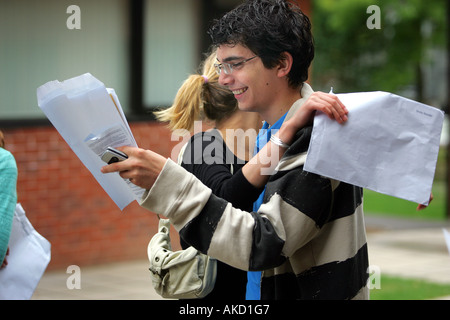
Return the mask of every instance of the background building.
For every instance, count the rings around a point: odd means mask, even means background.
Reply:
[[[89,72],[109,87],[116,90],[139,147],[153,150],[168,157],[177,141],[171,141],[171,136],[164,124],[155,122],[151,114],[152,108],[169,106],[183,80],[195,71],[209,45],[209,38],[206,33],[209,23],[242,1],[236,0],[56,0],[0,0],[0,128],[5,134],[7,148],[15,155],[19,170],[18,198],[34,228],[52,243],[52,258],[48,269],[63,268],[74,264],[78,266],[131,259],[145,259],[148,240],[155,233],[158,221],[155,215],[143,209],[135,202],[121,212],[45,117],[37,105],[36,88],[50,80],[64,80]],[[79,7],[79,21],[74,21],[75,17],[71,5]],[[309,1],[302,0],[300,5],[309,13]]]

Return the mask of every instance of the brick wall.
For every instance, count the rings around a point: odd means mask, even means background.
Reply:
[[[147,259],[146,249],[150,238],[157,230],[158,219],[154,214],[142,208],[135,201],[121,212],[118,208],[52,126],[3,129],[6,142],[6,148],[14,154],[19,169],[18,184],[18,200],[24,208],[30,221],[38,232],[52,243],[52,258],[48,269],[65,268],[73,264],[80,266],[132,259]],[[140,147],[153,150],[167,157],[171,155],[172,148],[179,142],[171,142],[169,130],[163,124],[152,122],[138,122],[129,124]],[[179,244],[176,232],[172,229],[172,243]]]

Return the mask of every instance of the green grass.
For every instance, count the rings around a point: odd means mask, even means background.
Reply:
[[[380,285],[380,289],[372,289],[370,292],[370,300],[423,300],[434,299],[446,296],[450,296],[450,285],[433,283],[421,280],[410,279],[406,279],[383,275],[381,278]]]
[[[364,191],[364,210],[366,214],[388,215],[394,217],[398,217],[416,219],[421,219],[437,221],[442,221],[446,219],[446,188],[444,183],[440,182],[435,182],[432,190],[434,199],[426,209],[421,211],[416,210],[418,204],[390,196],[385,195],[366,189]]]

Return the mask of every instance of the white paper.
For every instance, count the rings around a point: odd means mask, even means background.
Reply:
[[[97,135],[92,134],[88,136],[85,140],[86,145],[96,154],[101,157],[103,153],[109,146],[114,147],[118,147],[126,145],[135,145],[136,143],[131,141],[132,136],[130,136],[130,132],[122,125],[118,125],[113,126],[102,131]],[[146,190],[134,184],[127,179],[124,180],[135,195],[137,199],[141,199],[145,191]]]
[[[31,298],[51,258],[51,244],[35,230],[27,218],[21,205],[17,203],[15,214],[13,220],[11,234],[9,244],[9,254],[7,257],[8,265],[4,268],[0,270],[0,299],[5,300],[27,300]]]
[[[338,94],[339,98],[349,111],[349,120],[343,125],[331,120],[323,114],[316,114],[312,136],[304,169],[317,174],[413,202],[428,205],[435,172],[444,117],[444,113],[440,110],[387,92],[368,92],[361,93]]]
[[[116,173],[102,174],[100,170],[105,164],[96,152],[91,149],[88,140],[100,135],[112,128],[122,128],[123,134],[119,140],[116,139],[119,135],[109,137],[110,146],[115,147],[126,145],[133,146],[137,145],[122,109],[117,96],[113,89],[107,89],[104,84],[87,72],[86,74],[60,82],[56,80],[48,82],[37,89],[37,97],[39,106],[63,138],[115,203],[122,210],[134,200],[139,200],[144,190],[130,185]]]
[[[443,228],[444,237],[446,242],[446,244],[450,255],[450,234],[447,230]]]

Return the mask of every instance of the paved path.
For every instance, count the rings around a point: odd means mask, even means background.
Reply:
[[[446,223],[421,222],[365,216],[368,233],[368,242],[370,265],[375,266],[380,270],[381,275],[386,274],[410,278],[424,279],[430,281],[450,284],[450,255],[444,237],[442,229],[446,228],[450,233],[450,224]],[[45,272],[32,299],[99,299],[106,300],[125,299],[147,300],[162,299],[153,290],[149,274],[147,260],[142,260],[87,267],[81,268],[81,289],[68,289],[66,283],[69,276],[65,270]],[[450,300],[450,291],[447,297],[441,298]]]
[[[46,272],[40,282],[32,298],[35,300],[51,300],[55,299],[64,300],[136,300],[160,300],[162,298],[154,292],[151,281],[148,269],[148,260],[139,261],[121,262],[81,268],[80,289],[73,289],[69,290],[66,283],[70,275],[65,270]]]

